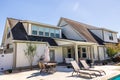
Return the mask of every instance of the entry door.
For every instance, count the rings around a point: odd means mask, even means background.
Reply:
[[[81,57],[86,59],[87,57],[87,47],[81,47]]]
[[[50,61],[55,61],[55,50],[50,50]]]

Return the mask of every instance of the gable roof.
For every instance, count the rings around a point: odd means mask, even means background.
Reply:
[[[26,32],[22,23],[23,22],[18,22],[11,30],[13,37],[14,40],[21,40],[34,41],[38,41],[47,42],[51,45],[49,46],[58,46],[54,39],[49,37],[45,37],[35,36],[27,35],[27,32]]]
[[[88,30],[90,27],[92,29],[97,27],[90,26],[85,24],[83,24],[79,22],[75,21],[65,18],[62,18],[60,19],[66,21],[70,26],[71,24],[71,28],[72,27],[78,32],[89,42],[93,42],[97,43],[97,42]]]

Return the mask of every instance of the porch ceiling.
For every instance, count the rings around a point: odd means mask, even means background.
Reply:
[[[68,46],[77,44],[78,45],[97,45],[97,43],[89,42],[84,42],[71,40],[61,39],[55,39],[55,40],[59,46]]]

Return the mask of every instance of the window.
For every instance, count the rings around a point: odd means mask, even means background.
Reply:
[[[45,28],[45,36],[48,37],[49,37],[49,28]]]
[[[39,29],[39,35],[42,36],[44,35],[44,29],[45,28],[41,27]]]
[[[113,34],[111,33],[107,34],[109,35],[109,40],[113,40]]]
[[[54,29],[50,29],[50,37],[55,37],[54,33]]]
[[[86,58],[87,57],[86,48],[87,47],[82,47],[82,58]]]
[[[55,30],[55,37],[58,38],[60,37],[60,31],[59,30]]]
[[[32,27],[32,33],[33,35],[37,35],[37,33],[38,27],[34,25]]]

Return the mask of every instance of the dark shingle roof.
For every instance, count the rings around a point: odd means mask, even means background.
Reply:
[[[45,37],[37,36],[28,36],[28,40],[32,41],[36,41],[47,42],[52,46],[58,46],[58,45],[53,38],[49,37]]]
[[[49,37],[43,37],[37,36],[33,36],[29,35],[31,36],[27,35],[27,33],[24,28],[23,24],[20,22],[18,22],[11,30],[13,37],[14,40],[23,40],[34,41],[38,41],[47,42],[51,45],[49,46],[58,46],[54,39],[53,39]]]
[[[103,45],[104,45],[104,41],[97,36],[92,32],[89,30],[88,30],[90,33],[94,38],[97,42],[98,44]]]
[[[14,41],[15,40],[26,40],[27,38],[26,39],[27,35],[27,34],[22,23],[20,22],[19,22],[11,29]]]

